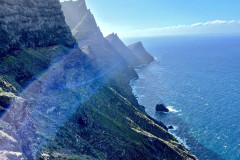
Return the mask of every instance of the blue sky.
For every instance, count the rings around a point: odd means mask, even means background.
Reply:
[[[131,37],[140,36],[177,35],[180,34],[193,34],[224,33],[240,33],[240,11],[240,0],[86,0],[88,7],[90,8],[96,19],[98,24],[105,35],[116,31],[121,37],[133,36]]]

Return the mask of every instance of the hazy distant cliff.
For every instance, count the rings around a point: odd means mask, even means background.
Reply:
[[[143,64],[148,64],[154,60],[154,58],[146,51],[141,42],[139,42],[128,47],[122,42],[118,36],[118,35],[113,33],[113,34],[108,35],[106,38],[111,45],[122,55],[129,64],[133,66],[137,66]]]
[[[31,47],[39,47],[50,46],[60,44],[71,47],[75,44],[75,40],[72,36],[69,27],[66,25],[60,3],[58,0],[20,0],[1,0],[0,11],[0,57],[5,56],[9,52]]]
[[[95,61],[95,66],[107,72],[106,69],[109,70],[109,68],[115,67],[119,67],[123,68],[127,65],[123,65],[123,58],[112,46],[104,37],[99,27],[98,27],[94,17],[90,10],[89,9],[88,10],[86,5],[85,0],[81,0],[77,1],[66,1],[61,3],[65,18],[68,25],[71,26],[73,35],[76,39],[80,48],[83,48],[83,51],[87,53],[89,58],[93,61]]]
[[[142,42],[138,42],[136,43],[128,46],[128,47],[131,51],[141,63],[149,63],[153,61],[154,59],[145,49],[143,46]]]

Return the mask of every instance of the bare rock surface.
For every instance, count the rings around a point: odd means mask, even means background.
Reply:
[[[57,0],[16,0],[0,0],[0,57],[6,56],[10,52],[32,47],[43,47],[55,45],[60,44],[70,47],[75,46],[75,41],[68,26],[66,25],[64,16],[61,10],[61,3]]]

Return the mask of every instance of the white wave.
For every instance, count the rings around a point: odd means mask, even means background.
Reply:
[[[169,130],[169,134],[170,132],[178,141],[179,142],[182,144],[189,150],[192,149],[187,145],[186,140],[187,139],[183,139],[176,135],[175,133],[171,132],[171,130]],[[173,131],[173,130],[172,129],[172,131]]]
[[[174,113],[181,112],[181,110],[179,110],[174,109],[174,107],[172,106],[167,106],[167,108],[168,108],[170,112],[176,112]]]
[[[138,66],[136,66],[134,67],[135,71],[137,69],[141,69],[140,68],[147,65],[148,64],[142,64]]]
[[[169,132],[174,131],[176,131],[178,128],[178,126],[173,126],[174,129],[170,129]],[[171,126],[170,124],[169,126]]]
[[[145,95],[137,95],[137,98],[141,98],[145,97]]]

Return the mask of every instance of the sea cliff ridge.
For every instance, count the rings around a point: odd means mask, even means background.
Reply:
[[[154,59],[144,48],[141,41],[128,47],[114,34],[104,38],[100,29],[97,25],[93,15],[88,9],[84,0],[64,2],[60,4],[59,0],[49,0],[17,1],[1,0],[0,13],[5,13],[0,18],[0,42],[0,111],[1,115],[0,124],[0,157],[4,160],[13,160],[37,159],[41,160],[56,159],[107,159],[111,160],[126,159],[140,159],[144,160],[167,159],[194,159],[198,159],[192,154],[168,132],[166,126],[150,117],[144,112],[144,107],[139,105],[129,85],[130,80],[138,76],[132,67],[142,64],[148,64]],[[23,15],[19,17],[15,15],[19,13]]]

